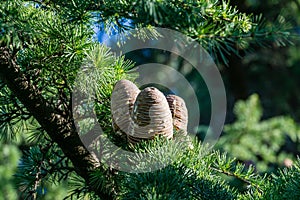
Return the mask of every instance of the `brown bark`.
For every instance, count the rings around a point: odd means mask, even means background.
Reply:
[[[20,71],[20,67],[17,65],[15,56],[6,48],[0,46],[0,77],[2,81],[4,81],[9,88],[35,118],[55,143],[57,143],[64,153],[71,161],[74,165],[75,171],[89,183],[89,174],[97,168],[100,167],[100,161],[92,154],[91,154],[83,144],[78,134],[71,114],[65,114],[57,113],[53,107],[43,97],[37,87],[29,82],[26,77],[25,74]],[[104,199],[110,199],[112,197],[99,191],[94,192]]]

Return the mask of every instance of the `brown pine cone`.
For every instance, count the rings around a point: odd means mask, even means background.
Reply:
[[[188,115],[188,112],[184,101],[181,97],[174,95],[171,94],[166,96],[167,101],[172,114],[173,122],[173,126],[176,131],[178,131],[178,133],[185,135],[187,135]]]
[[[170,109],[167,101],[164,95],[157,89],[153,87],[147,87],[139,93],[136,99],[131,115],[133,120],[130,125],[130,131],[128,137],[129,142],[136,143],[143,139],[150,139],[157,135],[161,135],[167,138],[173,138],[173,132],[172,117]]]
[[[121,134],[127,134],[131,118],[130,114],[132,111],[135,100],[140,91],[136,85],[130,81],[128,80],[121,80],[116,83],[116,84],[113,90],[111,98],[111,112],[112,116],[113,126],[115,132]]]

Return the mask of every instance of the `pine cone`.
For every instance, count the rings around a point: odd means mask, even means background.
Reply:
[[[130,114],[132,111],[135,100],[140,91],[136,85],[130,81],[126,80],[121,80],[116,83],[116,84],[113,90],[111,98],[111,112],[112,116],[113,126],[115,132],[121,134],[127,134],[131,118]]]
[[[185,135],[187,135],[188,114],[188,113],[184,100],[180,97],[175,95],[171,95],[171,94],[166,96],[167,101],[172,114],[173,122],[173,126],[176,131],[178,131],[178,133]]]
[[[157,89],[153,87],[147,87],[139,93],[136,99],[131,115],[133,120],[130,125],[130,131],[128,137],[128,141],[132,143],[136,143],[143,139],[152,139],[156,135],[161,135],[167,138],[173,138],[173,132],[172,117],[170,109],[167,101],[164,95]]]

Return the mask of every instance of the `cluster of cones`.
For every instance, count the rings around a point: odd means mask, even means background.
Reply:
[[[128,142],[133,143],[137,143],[143,140],[153,139],[156,135],[160,135],[169,139],[173,138],[174,130],[178,133],[185,135],[187,134],[188,112],[184,100],[178,96],[170,94],[166,96],[155,87],[148,87],[142,90],[140,90],[135,84],[128,80],[119,80],[116,84],[113,90],[111,98],[111,110],[114,130],[118,133],[127,136]]]

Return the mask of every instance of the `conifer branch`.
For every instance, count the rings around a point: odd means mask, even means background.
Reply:
[[[223,169],[219,169],[214,167],[209,166],[211,167],[209,168],[215,171],[226,175],[229,176],[236,178],[240,180],[249,185],[253,186],[261,192],[259,193],[263,193],[263,191],[260,187],[260,186],[255,183],[255,182],[250,179],[248,179],[240,174],[234,173]]]
[[[1,78],[15,95],[32,114],[48,134],[54,142],[56,142],[65,154],[72,162],[75,168],[75,171],[85,179],[89,183],[89,174],[94,170],[100,166],[99,162],[94,155],[91,154],[82,143],[77,132],[71,116],[64,116],[56,113],[54,108],[41,96],[40,92],[35,85],[31,85],[30,81],[28,81],[25,75],[21,72],[19,67],[17,64],[15,55],[12,55],[10,49],[1,46],[0,51],[0,76]],[[110,197],[100,191],[94,191],[101,196],[110,199]]]

